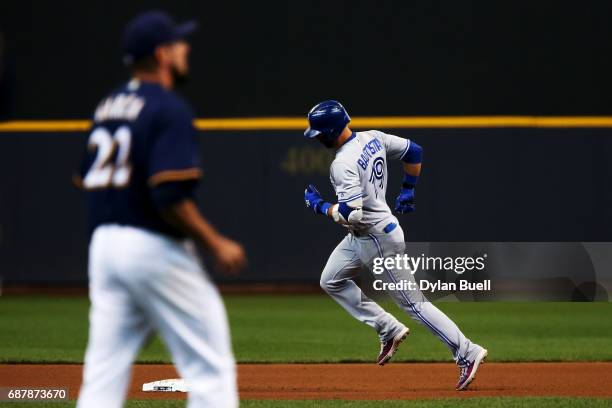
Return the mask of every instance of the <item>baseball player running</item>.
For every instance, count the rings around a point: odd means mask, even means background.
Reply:
[[[414,211],[414,190],[421,171],[422,148],[414,142],[378,131],[353,132],[348,126],[350,118],[343,106],[338,101],[328,100],[315,105],[308,114],[309,127],[304,134],[307,138],[315,138],[327,147],[337,151],[330,168],[330,178],[337,196],[337,203],[333,204],[324,201],[314,185],[309,185],[305,191],[305,202],[315,213],[323,215],[348,228],[349,232],[331,254],[322,273],[320,284],[322,288],[355,318],[376,330],[382,343],[376,362],[382,366],[389,361],[409,332],[408,328],[362,293],[354,280],[363,265],[370,266],[375,257],[393,257],[397,254],[403,254],[405,248],[404,235],[398,221],[392,214],[385,198],[387,183],[387,160],[402,160],[405,173],[400,193],[396,200],[395,211],[403,215]],[[487,350],[467,339],[454,322],[425,298],[419,290],[394,290],[388,292],[399,306],[413,318],[425,326],[448,347],[460,369],[460,374],[456,389],[465,390],[474,378],[479,366],[487,355]],[[414,279],[410,271],[388,268],[380,277],[390,283]]]
[[[201,175],[196,154],[195,135],[191,110],[171,89],[187,76],[189,45],[185,38],[196,28],[194,22],[178,25],[163,12],[147,12],[133,19],[125,29],[123,41],[126,62],[132,73],[132,79],[112,92],[100,102],[95,112],[79,181],[85,191],[92,235],[89,248],[90,310],[90,331],[85,359],[84,376],[77,407],[121,407],[125,399],[132,363],[142,345],[154,331],[160,334],[170,351],[179,373],[189,386],[188,407],[238,407],[235,369],[225,309],[219,294],[202,267],[194,249],[194,241],[212,254],[219,266],[229,272],[235,272],[245,264],[245,254],[239,244],[221,235],[203,218],[195,204],[194,189]]]

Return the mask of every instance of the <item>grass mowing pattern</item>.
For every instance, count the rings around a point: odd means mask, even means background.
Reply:
[[[353,319],[338,305],[326,296],[304,295],[258,296],[226,296],[225,300],[230,318],[235,355],[239,362],[372,362],[378,351],[378,340],[374,331]],[[488,361],[612,361],[612,303],[437,303],[439,307],[454,319],[467,336],[490,349]],[[83,297],[0,297],[0,362],[82,362],[87,336],[87,322],[88,300]],[[394,305],[386,303],[382,305],[412,329],[407,345],[394,357],[394,361],[451,361],[449,351],[422,326],[414,322]],[[139,355],[139,362],[169,362],[170,358],[159,340],[156,340]]]

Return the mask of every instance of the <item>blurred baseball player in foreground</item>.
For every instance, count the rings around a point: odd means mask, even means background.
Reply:
[[[315,213],[325,215],[349,229],[349,234],[343,239],[332,253],[322,273],[320,286],[354,317],[377,330],[381,343],[377,364],[383,365],[389,361],[409,332],[408,328],[363,293],[354,280],[363,265],[370,266],[375,257],[393,257],[397,254],[403,254],[405,249],[404,234],[396,218],[392,215],[385,198],[387,183],[387,160],[402,160],[405,173],[400,193],[396,200],[395,211],[402,214],[414,211],[414,190],[421,171],[422,148],[414,142],[378,131],[353,132],[347,125],[350,121],[349,115],[339,102],[330,100],[318,104],[308,113],[309,127],[304,133],[307,138],[315,138],[327,147],[336,149],[336,156],[330,167],[330,177],[337,196],[337,203],[333,204],[324,201],[314,185],[309,185],[305,191],[305,202]],[[423,324],[449,348],[460,369],[460,377],[455,389],[460,390],[466,389],[474,377],[479,366],[487,355],[487,350],[467,339],[453,321],[431,303],[417,290],[394,290],[388,292],[399,306],[413,318]],[[381,278],[390,283],[414,279],[410,271],[395,269],[386,269]]]
[[[189,386],[188,407],[238,407],[238,402],[234,361],[225,309],[218,292],[203,269],[195,252],[193,242],[199,244],[214,257],[219,267],[229,272],[237,271],[246,263],[242,246],[218,233],[201,215],[194,201],[194,190],[201,174],[198,162],[192,112],[187,104],[172,92],[173,87],[187,77],[189,45],[185,38],[197,27],[194,22],[178,25],[163,12],[147,12],[133,19],[125,29],[123,41],[125,61],[132,73],[132,79],[109,94],[97,107],[80,176],[77,180],[87,192],[86,197],[92,235],[89,250],[90,308],[90,333],[85,357],[84,378],[77,406],[112,408],[123,406],[130,378],[131,364],[144,342],[154,331],[160,334],[168,348],[179,373]]]

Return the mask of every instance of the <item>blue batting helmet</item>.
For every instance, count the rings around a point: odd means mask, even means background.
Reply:
[[[338,101],[332,100],[328,100],[315,105],[308,114],[309,126],[304,133],[305,137],[312,138],[322,134],[327,140],[333,140],[337,138],[350,121],[350,117],[344,107]]]

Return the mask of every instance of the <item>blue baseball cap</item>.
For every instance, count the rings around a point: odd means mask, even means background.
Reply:
[[[144,57],[151,56],[159,45],[170,43],[180,40],[186,39],[186,37],[197,29],[198,25],[195,20],[189,21],[184,23],[178,24],[166,13],[161,11],[147,11],[133,18],[127,25],[123,34],[123,42],[124,62],[127,66]]]

